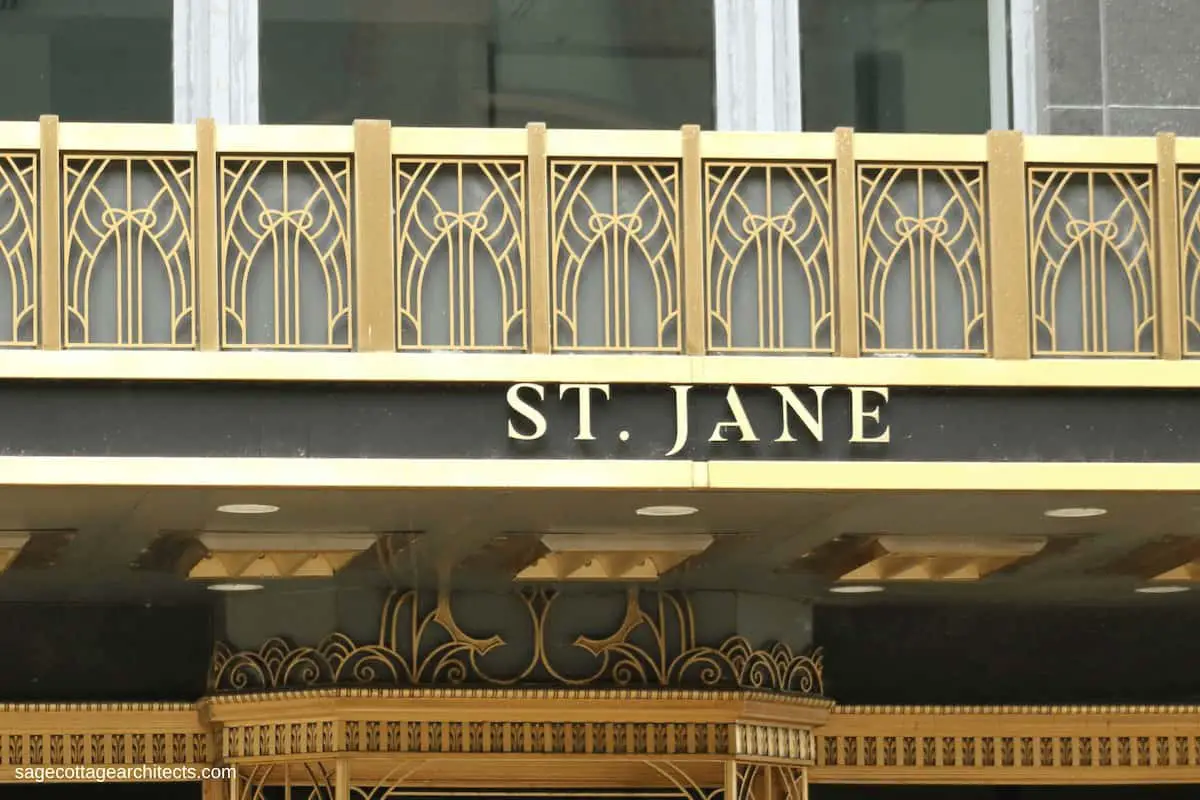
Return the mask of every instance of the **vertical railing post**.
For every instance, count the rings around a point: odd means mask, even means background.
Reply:
[[[195,209],[196,238],[197,336],[198,350],[215,351],[221,348],[221,329],[220,252],[218,214],[220,209],[216,133],[216,125],[212,119],[199,119],[196,124],[196,186]]]
[[[395,227],[392,194],[393,168],[391,154],[391,122],[378,120],[356,120],[354,124],[354,183],[355,309],[355,349],[362,351],[395,351],[397,346],[396,314],[397,310],[393,232]]]
[[[335,767],[335,796],[334,800],[350,800],[350,778],[349,765],[346,759],[337,759]]]
[[[528,299],[529,348],[532,353],[547,354],[552,351],[552,296],[553,284],[549,232],[549,170],[546,125],[539,123],[530,123],[527,127],[528,188]]]
[[[834,355],[844,357],[859,357],[862,350],[861,332],[862,328],[859,296],[857,172],[854,150],[853,128],[843,127],[835,129],[835,171],[834,204],[835,232],[834,249],[836,269],[835,322]]]
[[[704,233],[705,213],[703,191],[703,169],[699,126],[687,125],[682,127],[682,269],[682,352],[688,355],[703,355],[706,349],[707,310],[705,300],[705,284],[707,277],[704,249]]]
[[[1160,133],[1157,137],[1157,222],[1156,237],[1158,241],[1158,301],[1157,318],[1158,322],[1159,356],[1165,359],[1176,360],[1183,358],[1184,344],[1183,337],[1179,243],[1178,179],[1176,157],[1176,136],[1171,133]]]
[[[1021,133],[1014,131],[992,131],[987,134],[987,171],[989,252],[991,293],[990,318],[993,357],[1000,359],[1030,359],[1032,350],[1032,332],[1030,324],[1030,271],[1027,251],[1024,141]]]
[[[40,179],[39,193],[40,215],[40,297],[38,301],[40,326],[38,334],[40,346],[47,350],[60,350],[63,345],[62,317],[61,224],[60,164],[59,147],[59,121],[57,116],[46,115],[40,118]]]

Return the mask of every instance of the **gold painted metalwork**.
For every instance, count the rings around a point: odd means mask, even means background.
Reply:
[[[603,162],[583,160],[552,160],[550,201],[553,310],[553,347],[560,351],[630,351],[679,352],[681,348],[681,277],[679,231],[680,185],[679,162]]]
[[[5,733],[0,739],[0,783],[13,780],[18,769],[107,767],[114,768],[148,765],[203,767],[212,763],[215,753],[211,732],[202,723],[194,705],[179,703],[41,703],[37,704],[0,704],[0,729]]]
[[[1028,170],[1029,260],[1035,355],[1153,357],[1157,352],[1156,234],[1154,228],[1154,173],[1152,169],[1036,168]]]
[[[730,800],[806,800],[808,795],[805,768],[797,766],[763,763],[737,763],[734,767],[736,774],[736,781],[732,792],[726,787],[726,797],[734,796]]]
[[[977,165],[900,166],[860,164],[858,169],[860,279],[863,349],[865,353],[915,353],[952,355],[987,354],[989,345],[988,316],[989,289],[984,170]]]
[[[1178,213],[1180,229],[1179,259],[1182,273],[1181,295],[1184,331],[1183,342],[1184,354],[1190,357],[1200,356],[1200,169],[1190,168],[1178,170]]]
[[[827,164],[760,164],[709,161],[705,166],[705,194],[709,348],[715,352],[797,352],[832,353],[834,346],[834,274],[832,248],[832,167]]]
[[[1086,707],[872,707],[837,708],[827,725],[818,731],[818,760],[809,777],[819,783],[1026,784],[1140,784],[1165,782],[1182,783],[1200,781],[1200,710],[1194,706]]]
[[[396,160],[395,167],[398,326],[400,349],[526,350],[528,341],[525,163],[521,161],[481,161],[459,160],[421,161]]]
[[[39,182],[37,158],[33,153],[0,152],[0,270],[0,302],[3,312],[0,319],[0,346],[33,346],[37,340],[37,298],[39,294],[38,204]]]
[[[220,159],[222,226],[222,290],[224,347],[234,349],[352,349],[353,334],[353,277],[351,193],[351,162],[349,158],[249,158],[224,156]]]
[[[528,635],[520,642],[507,642],[496,633],[480,639],[465,632],[455,620],[449,596],[442,594],[430,608],[416,591],[394,593],[383,610],[378,642],[359,645],[340,633],[332,635],[316,647],[296,647],[281,639],[270,639],[256,651],[234,652],[225,645],[216,649],[210,673],[210,686],[216,692],[242,692],[330,685],[394,685],[429,686],[550,684],[562,686],[737,687],[809,696],[822,694],[822,653],[798,654],[782,643],[759,649],[739,635],[711,645],[698,642],[693,609],[687,596],[629,589],[623,622],[608,637],[596,638],[580,635],[573,642],[574,653],[586,652],[585,666],[564,665],[548,628],[559,593],[543,589],[517,593],[529,621]],[[522,648],[521,667],[493,673],[485,656],[504,646]]]
[[[196,343],[195,297],[195,161],[189,157],[163,158],[73,154],[63,158],[62,291],[64,306],[64,345],[68,347],[142,347],[191,349]]]

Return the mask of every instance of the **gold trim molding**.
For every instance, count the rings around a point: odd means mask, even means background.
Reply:
[[[837,708],[817,737],[817,763],[809,775],[812,782],[878,784],[1135,784],[1200,782],[1200,706],[1093,706],[901,707],[873,706]]]
[[[15,780],[19,770],[40,767],[95,767],[118,768],[154,765],[169,767],[192,766],[199,768],[210,765],[215,754],[212,733],[202,722],[195,705],[166,703],[84,703],[80,704],[0,704],[0,782]]]
[[[227,763],[243,764],[344,755],[495,756],[502,755],[573,757],[594,756],[668,760],[682,756],[750,759],[803,765],[812,763],[816,751],[812,729],[827,720],[832,702],[809,699],[801,702],[760,692],[719,691],[525,690],[338,690],[274,695],[212,697],[202,703],[210,720],[221,728],[221,755]]]
[[[1122,388],[1155,389],[1193,388],[1200,385],[1200,360],[1104,359],[1104,369],[1097,369],[1095,359],[1067,358],[1019,360],[958,357],[936,358],[781,356],[713,356],[621,354],[559,356],[540,354],[473,353],[292,352],[79,350],[42,351],[9,349],[0,365],[0,380],[45,380],[321,382],[456,383],[588,383],[665,385],[675,383],[774,385],[790,376],[809,385],[878,385],[896,387]]]

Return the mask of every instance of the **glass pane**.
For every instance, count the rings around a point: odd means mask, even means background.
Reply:
[[[711,0],[393,0],[389,2],[305,0],[260,0],[261,117],[267,123],[347,123],[357,118],[389,119],[397,125],[518,126],[538,120],[554,127],[619,128],[676,128],[687,122],[713,127],[713,26]]]
[[[0,3],[0,73],[8,77],[0,91],[0,120],[32,120],[42,114],[57,114],[65,121],[126,122],[170,122],[172,118],[172,0],[11,0]]]
[[[848,124],[859,131],[964,133],[983,132],[990,127],[987,0],[801,0],[801,15],[804,125],[807,130],[827,130]]]

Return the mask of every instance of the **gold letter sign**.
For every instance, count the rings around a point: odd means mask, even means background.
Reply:
[[[762,416],[753,422],[741,396],[751,391],[748,387],[725,386],[721,418],[706,439],[710,443],[752,443],[761,441],[758,430],[773,443],[795,443],[802,440],[823,444],[827,436],[825,408],[829,397],[838,395],[831,386],[774,386],[753,388],[758,391],[758,414],[765,415],[761,401],[762,393],[769,390],[776,403],[772,418]],[[886,387],[844,387],[846,395],[841,395],[848,411],[849,434],[845,440],[854,445],[880,445],[890,442],[890,430],[882,415],[890,397]],[[509,440],[536,441],[546,436],[549,424],[542,407],[547,399],[546,386],[539,384],[518,382],[507,389]],[[584,442],[597,441],[592,421],[600,405],[612,398],[611,384],[561,384],[557,401],[576,405],[574,440]],[[693,438],[689,420],[692,385],[671,385],[660,388],[674,402],[673,444],[664,457],[677,456],[700,438]],[[628,442],[631,435],[628,430],[621,430],[616,437],[622,444]]]

